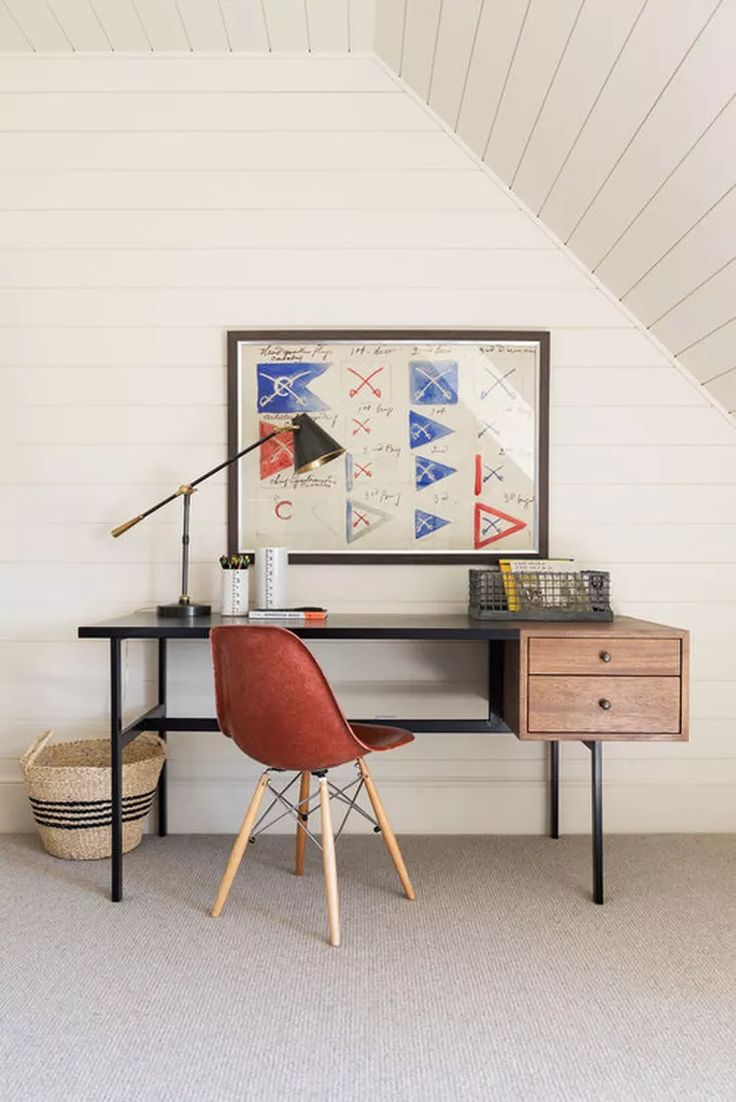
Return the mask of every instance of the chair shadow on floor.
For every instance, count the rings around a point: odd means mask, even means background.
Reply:
[[[269,884],[273,886],[274,896],[280,893],[285,881],[297,895],[302,879],[293,874],[293,842],[287,849],[280,846],[268,848],[270,852],[263,852],[263,846],[258,844],[249,846],[242,866],[239,870],[230,905],[229,921],[243,924],[244,932],[249,919],[256,918],[275,924],[285,931],[307,937],[317,943],[324,943],[324,932],[322,928],[309,929],[310,914],[307,910],[301,918],[298,913],[290,917],[268,902]],[[212,903],[219,880],[218,875],[210,876],[212,865],[208,854],[206,874],[194,879],[187,877],[175,882],[156,879],[154,866],[147,868],[138,882],[142,892],[154,892],[159,898],[166,898],[201,916],[207,923],[211,922]],[[221,835],[223,853],[225,857],[231,845],[231,836]],[[159,843],[158,838],[148,838],[149,842]],[[160,843],[166,845],[166,839],[161,839]]]

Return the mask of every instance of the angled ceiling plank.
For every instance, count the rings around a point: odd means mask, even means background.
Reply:
[[[650,0],[647,5],[573,151],[539,214],[563,241],[567,240],[589,205],[681,63],[716,6],[718,0],[709,0],[705,3],[678,5],[674,19],[671,0]]]
[[[167,52],[182,52],[191,50],[191,45],[175,0],[135,0],[136,8],[145,30],[146,35],[154,51]]]
[[[376,32],[376,23],[377,15],[374,0],[347,0],[348,10],[348,49],[352,52],[367,52],[374,50],[374,40]]]
[[[49,6],[71,42],[75,51],[110,52],[111,45],[103,27],[92,6],[85,0],[48,0]]]
[[[452,0],[443,4],[439,26],[429,99],[430,106],[446,121],[454,127],[457,119],[480,16],[482,0]]]
[[[176,0],[185,26],[187,35],[194,51],[230,51],[230,46],[219,0]]]
[[[587,0],[546,103],[523,156],[513,184],[515,190],[533,210],[538,211],[543,204],[585,124],[615,65],[619,56],[643,9],[645,0],[620,0],[613,6],[609,0]]]
[[[709,290],[708,285],[713,283],[717,280],[736,262],[736,258],[732,254],[728,259],[722,262],[719,266],[693,285],[678,298],[664,309],[651,323],[649,327],[653,329],[657,327],[672,314],[677,311],[693,297],[702,293],[707,289]]]
[[[707,384],[707,388],[714,396],[728,411],[732,413],[736,411],[736,366],[729,371],[725,372]]]
[[[663,343],[677,354],[697,343],[710,333],[729,323],[735,317],[736,291],[736,262],[732,262],[685,299],[682,303],[666,314],[660,322],[652,326],[652,331]]]
[[[5,5],[24,33],[29,43],[25,48],[32,48],[38,51],[69,51],[72,47],[61,27],[44,0],[5,0]]]
[[[266,16],[271,50],[278,52],[309,51],[310,45],[304,0],[264,0],[264,8]]]
[[[305,0],[306,17],[308,21],[310,48],[312,52],[334,52],[347,51],[349,47],[348,32],[348,0]]]
[[[550,87],[582,7],[582,0],[558,0],[553,4],[538,0],[532,0],[529,12],[513,63],[500,107],[483,158],[502,179],[510,183],[523,152],[527,138]]]
[[[35,49],[27,33],[10,8],[6,6],[4,2],[0,0],[0,51],[19,52],[33,51]]]
[[[706,385],[734,367],[734,350],[736,346],[736,321],[732,321],[705,337],[687,349],[680,351],[678,358],[692,373]]]
[[[484,151],[529,7],[530,0],[485,0],[482,8],[456,128],[460,137],[480,156]]]
[[[699,139],[707,127],[720,113],[736,91],[736,71],[733,64],[733,49],[736,42],[736,3],[719,7],[686,56],[681,66],[628,147],[568,242],[579,257],[594,269],[620,233]]]
[[[659,191],[642,209],[597,270],[599,277],[621,297],[627,297],[658,263],[722,201],[733,185],[733,165],[722,151],[736,148],[736,101],[732,101]]]
[[[228,40],[233,51],[267,52],[270,48],[268,38],[266,24],[261,0],[220,0]]]
[[[647,325],[654,324],[664,313],[726,264],[735,254],[734,228],[736,224],[736,189],[733,189],[719,204],[686,235],[668,253],[624,299],[625,304]]]
[[[378,55],[393,69],[396,74],[400,74],[402,62],[402,53],[407,0],[376,0],[375,23],[375,49]]]
[[[134,0],[92,0],[96,14],[102,25],[115,51],[144,51],[152,48],[136,10]]]
[[[441,0],[407,0],[402,66],[400,75],[419,95],[426,102],[428,98],[440,17],[443,5]]]

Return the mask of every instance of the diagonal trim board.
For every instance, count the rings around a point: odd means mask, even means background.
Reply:
[[[712,393],[707,384],[700,381],[656,335],[650,331],[640,318],[627,307],[545,222],[536,215],[498,176],[462,139],[394,69],[378,55],[374,55],[376,64],[406,93],[463,152],[474,165],[499,189],[507,195],[518,211],[526,215],[589,281],[592,287],[599,291],[622,315],[628,323],[640,332],[669,364],[679,372],[696,391],[704,395],[709,404],[721,415],[732,428],[736,428],[736,401],[731,408]],[[495,319],[500,325],[504,319]]]

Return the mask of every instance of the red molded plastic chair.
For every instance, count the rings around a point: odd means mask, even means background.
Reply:
[[[211,914],[219,917],[249,840],[270,809],[255,823],[264,792],[269,787],[275,800],[295,816],[297,825],[295,874],[302,875],[309,816],[316,806],[311,807],[310,776],[317,776],[330,945],[341,944],[334,839],[329,800],[336,799],[366,815],[383,836],[407,898],[416,898],[399,847],[364,759],[369,752],[391,750],[414,740],[407,730],[380,725],[348,724],[316,659],[296,635],[278,626],[230,626],[213,627],[210,635],[214,667],[217,714],[220,727],[246,754],[267,766],[258,783],[234,845]],[[360,774],[356,780],[341,788],[328,779],[328,770],[355,760]],[[293,779],[280,791],[271,784],[270,770],[295,771]],[[375,820],[354,803],[364,785],[375,815]],[[300,778],[299,804],[292,804],[284,794]],[[347,791],[357,785],[356,793],[348,797]]]

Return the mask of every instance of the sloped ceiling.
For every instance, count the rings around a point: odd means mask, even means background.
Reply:
[[[376,52],[621,300],[730,412],[736,411],[736,69],[736,0],[0,0],[0,51],[137,51]]]
[[[0,0],[0,50],[23,51],[153,51],[157,52],[202,51],[344,52],[372,50],[374,34],[374,0]]]
[[[456,0],[378,0],[375,50],[730,411],[736,410],[736,102],[736,0]]]

